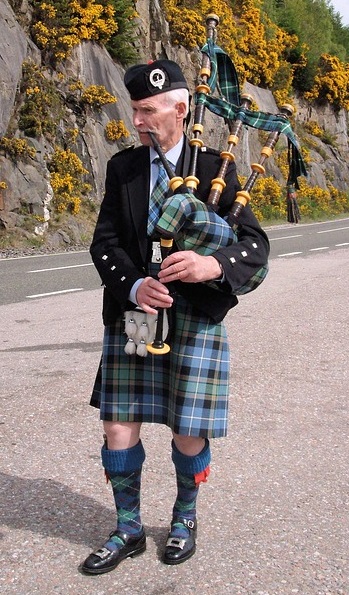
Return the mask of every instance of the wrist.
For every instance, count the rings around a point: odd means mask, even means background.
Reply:
[[[219,267],[219,271],[216,276],[215,276],[213,280],[216,281],[221,281],[224,277],[224,270],[222,265],[216,258],[215,260]]]

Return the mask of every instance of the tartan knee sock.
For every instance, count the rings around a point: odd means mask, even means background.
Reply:
[[[209,473],[210,453],[209,442],[207,439],[204,448],[198,455],[192,456],[183,455],[172,442],[172,459],[175,465],[176,470],[177,488],[177,497],[173,509],[173,519],[170,536],[178,538],[187,538],[189,534],[188,528],[178,519],[184,519],[192,521],[196,521],[196,503],[199,490],[199,486],[201,482],[206,482]]]
[[[140,515],[140,494],[142,465],[145,459],[145,454],[141,440],[139,443],[131,448],[123,450],[108,450],[104,445],[102,448],[102,461],[107,477],[111,482],[117,514],[117,529],[129,535],[137,535],[142,529],[142,525]],[[118,549],[124,545],[123,540],[117,536],[113,536],[106,542],[105,546],[112,551]]]

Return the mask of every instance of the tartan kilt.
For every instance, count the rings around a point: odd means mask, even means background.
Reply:
[[[107,421],[142,422],[165,424],[178,434],[209,438],[222,437],[227,434],[229,383],[229,347],[224,323],[216,324],[203,315],[182,297],[177,295],[176,300],[171,309],[171,334],[168,342],[171,347],[170,353],[163,355],[153,355],[149,353],[145,358],[135,355],[126,355],[124,349],[127,339],[124,330],[124,322],[121,318],[115,325],[105,327],[101,362],[97,373],[90,404],[100,409],[100,418]]]

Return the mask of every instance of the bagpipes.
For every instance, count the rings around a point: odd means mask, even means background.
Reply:
[[[249,94],[240,94],[238,77],[233,63],[227,54],[216,44],[217,28],[219,17],[213,13],[206,16],[207,40],[202,49],[202,63],[199,75],[199,82],[194,92],[195,107],[192,137],[189,141],[191,152],[188,175],[184,180],[173,172],[155,136],[150,132],[152,143],[169,176],[169,187],[171,194],[163,203],[159,220],[156,225],[156,230],[160,237],[161,255],[163,260],[169,253],[175,240],[178,250],[194,250],[201,255],[209,255],[221,248],[238,241],[237,228],[240,214],[250,200],[250,193],[259,175],[263,175],[265,171],[264,163],[271,156],[281,134],[285,134],[288,140],[289,170],[287,186],[298,188],[297,178],[302,175],[306,175],[306,169],[300,152],[300,148],[289,121],[293,113],[293,107],[285,103],[278,115],[250,110],[253,99]],[[269,135],[262,149],[259,162],[251,165],[252,171],[242,190],[238,191],[233,204],[227,216],[223,219],[217,213],[220,197],[226,185],[225,179],[230,165],[235,159],[233,151],[245,126],[268,131]],[[216,177],[212,181],[208,199],[205,204],[194,195],[199,183],[196,173],[199,153],[204,144],[202,140],[204,116],[206,108],[214,114],[223,118],[228,125],[229,133],[227,149],[220,153],[221,163]],[[159,308],[154,340],[147,342],[144,331],[141,348],[136,350],[139,355],[167,353],[171,348],[163,341],[167,330],[164,310]],[[124,350],[128,353],[134,352],[133,346],[128,345]],[[147,322],[143,320],[139,325],[146,331]],[[262,272],[259,276],[258,285],[263,277]],[[127,331],[127,316],[131,313],[126,313],[126,333]],[[135,326],[131,325],[131,330],[135,331]]]

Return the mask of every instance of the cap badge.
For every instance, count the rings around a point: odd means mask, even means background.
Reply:
[[[149,80],[152,86],[159,88],[161,90],[164,84],[166,79],[165,77],[165,73],[160,69],[155,69],[150,73]]]

